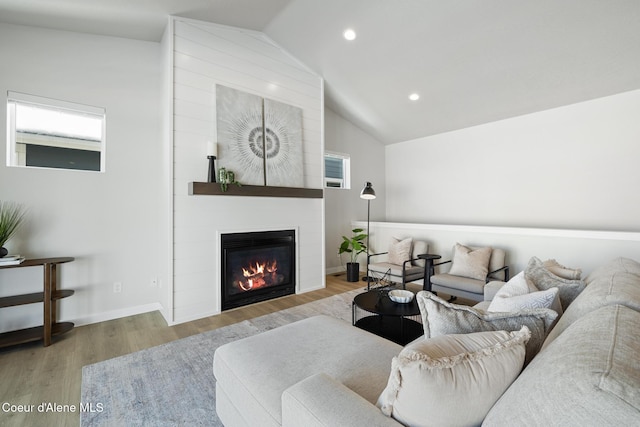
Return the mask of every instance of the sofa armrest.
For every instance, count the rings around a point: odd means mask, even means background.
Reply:
[[[282,397],[282,427],[296,427],[300,426],[311,427],[342,426],[382,426],[397,427],[402,425],[391,418],[384,415],[380,409],[328,375],[321,373],[307,378],[284,391]]]
[[[496,294],[500,289],[507,282],[499,281],[490,281],[485,285],[484,290],[484,301],[490,301],[494,298]]]

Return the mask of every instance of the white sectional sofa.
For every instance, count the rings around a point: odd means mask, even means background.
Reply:
[[[402,347],[336,319],[325,316],[317,316],[222,346],[215,353],[213,368],[216,379],[216,410],[225,426],[398,426],[403,424],[383,414],[376,404],[388,381],[393,358],[401,352]],[[630,259],[620,258],[596,270],[585,280],[586,288],[566,309],[547,337],[540,351],[488,411],[482,424],[488,426],[539,426],[546,425],[569,426],[640,425],[640,338],[640,264]],[[467,397],[456,403],[462,412],[475,402]],[[428,416],[415,425],[434,425]]]

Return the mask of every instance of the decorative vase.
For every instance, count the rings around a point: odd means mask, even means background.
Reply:
[[[8,250],[4,247],[0,247],[0,258],[4,257],[8,254]]]
[[[359,280],[359,263],[357,262],[347,262],[346,266],[347,268],[347,281],[350,282],[358,282]]]

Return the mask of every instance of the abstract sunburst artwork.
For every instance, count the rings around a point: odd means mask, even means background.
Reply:
[[[302,145],[302,109],[220,85],[216,85],[217,137],[219,148],[219,158],[218,165],[234,171],[237,179],[241,184],[300,187],[304,185]]]

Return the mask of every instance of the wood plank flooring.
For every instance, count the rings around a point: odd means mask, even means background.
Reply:
[[[79,407],[80,402],[81,370],[83,366],[126,354],[284,309],[366,286],[363,282],[355,283],[347,282],[344,274],[327,276],[325,289],[280,298],[226,311],[221,314],[169,327],[159,312],[154,312],[78,327],[66,334],[56,338],[51,346],[43,347],[41,341],[0,350],[0,426],[79,426]],[[38,406],[42,403],[54,403],[62,405],[76,405],[76,411],[39,413]],[[25,405],[27,410],[34,404],[34,412],[20,412],[6,405]]]

